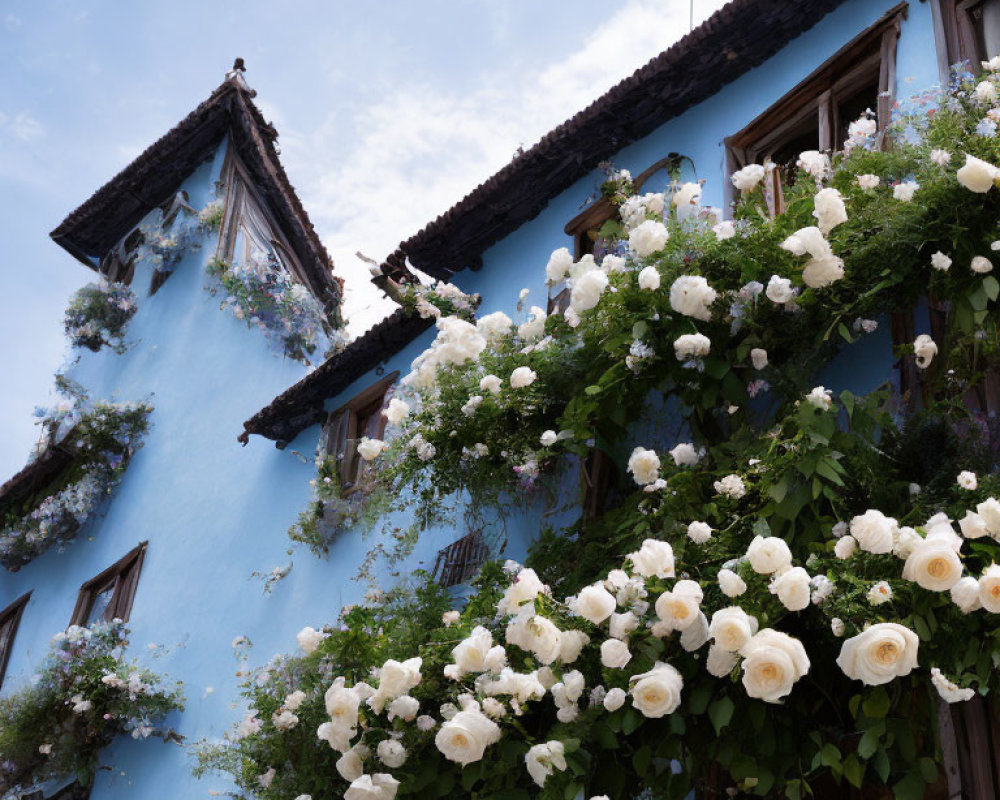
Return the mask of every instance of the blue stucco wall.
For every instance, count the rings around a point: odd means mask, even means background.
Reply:
[[[366,586],[352,579],[375,540],[348,533],[336,542],[326,560],[313,557],[304,547],[292,547],[285,532],[308,502],[319,426],[305,430],[283,452],[256,436],[245,449],[236,441],[242,422],[305,374],[305,367],[274,354],[262,334],[219,310],[219,299],[205,291],[205,265],[214,248],[209,241],[201,250],[189,252],[155,297],[142,296],[151,276],[149,264],[139,264],[134,282],[140,306],[128,333],[134,345],[125,355],[84,353],[69,374],[96,397],[153,402],[153,427],[104,512],[63,552],[49,552],[16,573],[0,575],[0,607],[32,589],[14,647],[4,692],[22,686],[46,651],[50,637],[68,623],[80,586],[145,539],[150,541],[130,620],[134,653],[151,662],[150,643],[165,646],[152,665],[186,684],[187,710],[170,721],[189,741],[220,736],[241,713],[230,705],[239,699],[231,641],[243,634],[254,640],[253,663],[295,648],[294,634],[303,626],[333,621],[343,605],[361,601]],[[893,5],[890,1],[850,0],[770,60],[614,157],[615,164],[637,173],[670,150],[692,157],[705,184],[705,203],[723,205],[723,139],[744,126]],[[543,213],[485,252],[483,270],[458,274],[454,283],[483,295],[482,313],[502,310],[513,316],[522,285],[532,290],[527,304],[545,305],[544,265],[551,250],[572,244],[562,230],[602,179],[596,171],[550,201]],[[227,787],[224,778],[193,780],[188,753],[173,745],[117,741],[103,759],[116,768],[99,776],[93,799],[202,797]],[[938,81],[929,3],[911,2],[898,48],[898,97],[924,89]],[[506,556],[521,560],[542,524],[563,525],[577,516],[568,499],[580,488],[575,464],[567,464],[560,476],[563,510],[549,515],[543,498],[493,524],[506,532]],[[820,382],[835,390],[869,391],[890,377],[889,326],[884,319],[875,339],[879,357],[860,362],[848,351],[826,369]],[[460,517],[424,533],[415,553],[398,569],[431,568],[438,550],[467,532]],[[196,209],[205,204],[221,169],[224,147],[184,184]],[[647,444],[651,429],[683,440],[683,428],[664,426],[663,417],[678,418],[671,403],[650,406],[656,425],[637,424],[631,444]],[[382,366],[403,373],[434,336],[432,329]],[[293,562],[292,572],[267,596],[250,572],[267,570]],[[334,409],[379,378],[372,371],[326,403]]]

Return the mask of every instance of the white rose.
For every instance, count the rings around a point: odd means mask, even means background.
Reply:
[[[960,487],[972,491],[976,490],[978,487],[978,481],[976,473],[969,471],[961,471],[957,477],[957,482]]]
[[[520,570],[511,585],[506,591],[498,606],[498,610],[502,613],[516,613],[520,605],[533,600],[541,593],[547,592],[547,587],[541,581],[533,569],[527,568]]]
[[[606,273],[599,269],[594,269],[575,279],[571,291],[570,306],[578,313],[593,309],[598,303],[602,294],[609,284],[609,279]]]
[[[640,289],[647,290],[655,290],[659,288],[661,283],[661,278],[659,272],[655,266],[648,266],[641,270],[638,276],[638,285]]]
[[[1000,613],[1000,565],[992,564],[984,570],[978,582],[980,601],[983,608],[992,613]]]
[[[681,674],[671,665],[657,661],[651,671],[631,677],[630,682],[635,682],[631,689],[634,707],[647,718],[660,718],[673,712],[680,705],[683,682]]]
[[[915,633],[903,626],[895,623],[876,623],[858,635],[847,640],[843,644],[837,663],[847,677],[859,680],[868,685],[883,685],[897,677],[909,674],[917,665],[919,639]]]
[[[562,645],[562,634],[556,625],[548,618],[538,615],[527,618],[517,618],[507,626],[506,637],[508,642],[534,654],[540,663],[546,665],[550,664],[560,657]]]
[[[708,355],[710,351],[711,343],[709,338],[699,333],[693,334],[685,334],[678,337],[673,344],[676,356],[678,360],[683,361],[694,358],[702,358]]]
[[[718,223],[712,227],[718,241],[724,241],[734,237],[736,234],[735,224],[730,220],[725,220]]]
[[[795,165],[817,180],[824,178],[829,174],[831,167],[829,157],[825,154],[815,150],[811,150],[801,152]]]
[[[845,204],[839,191],[833,188],[825,188],[816,193],[814,200],[814,210],[813,215],[817,220],[820,231],[825,235],[838,225],[848,220]]]
[[[890,601],[893,596],[892,587],[885,581],[879,581],[872,586],[867,594],[867,599],[870,605],[874,606],[878,606]]]
[[[632,563],[634,572],[645,578],[654,577],[666,578],[674,576],[675,563],[672,549],[669,543],[662,541],[650,539],[646,539],[639,550],[626,556]]]
[[[914,181],[904,181],[893,186],[893,198],[903,202],[910,202],[916,192],[920,187],[918,183]]]
[[[746,554],[752,569],[759,574],[767,575],[776,572],[783,572],[791,567],[792,555],[787,543],[781,538],[772,536],[766,537],[758,535],[753,539],[748,548]]]
[[[565,277],[573,263],[573,258],[568,249],[564,247],[556,250],[552,253],[546,267],[547,282],[551,285],[562,281]]]
[[[494,642],[492,635],[487,629],[481,626],[476,626],[468,637],[457,645],[451,652],[457,669],[456,679],[466,674],[483,672],[488,669],[487,662],[489,658],[493,657],[497,666],[504,666],[493,652]]]
[[[717,578],[722,593],[726,596],[732,598],[739,596],[745,593],[747,589],[746,583],[738,574],[731,570],[723,568],[718,571]]]
[[[638,628],[639,621],[636,615],[630,611],[622,613],[615,613],[611,615],[609,622],[609,635],[614,638],[619,639],[625,639],[627,636]]]
[[[765,295],[771,300],[777,304],[786,304],[794,298],[795,294],[789,279],[780,277],[776,275],[772,275],[765,289]]]
[[[362,437],[357,446],[358,453],[363,460],[367,461],[371,461],[378,457],[387,446],[386,442],[376,439],[372,439],[368,437]]]
[[[631,230],[628,241],[631,251],[640,257],[646,257],[663,249],[669,237],[669,233],[662,222],[647,219]]]
[[[982,516],[974,512],[969,511],[963,519],[958,522],[963,535],[967,538],[981,538],[989,534],[985,521]]]
[[[655,604],[655,610],[658,616],[670,630],[685,630],[697,620],[703,593],[697,582],[689,580],[679,580],[673,590],[664,592],[660,595]]]
[[[571,608],[574,612],[597,626],[609,618],[616,608],[616,598],[606,590],[603,586],[599,583],[583,588],[579,593]]]
[[[987,162],[970,155],[966,154],[966,163],[956,172],[956,177],[960,184],[971,191],[977,193],[986,193],[993,187],[995,182],[1000,176],[1000,169]]]
[[[716,645],[710,645],[706,661],[706,670],[715,677],[721,678],[728,676],[739,661],[739,657],[737,653],[728,651]]]
[[[961,610],[963,614],[968,614],[982,607],[979,582],[976,578],[969,576],[960,579],[951,589],[950,593],[952,601]]]
[[[805,675],[811,666],[802,643],[787,634],[771,629],[765,629],[758,632],[745,646],[742,651],[743,684],[749,696],[773,703],[777,702],[790,693],[795,682]]]
[[[387,773],[376,773],[372,775],[362,775],[352,782],[344,795],[344,800],[393,800],[397,791],[399,782]]]
[[[363,760],[358,751],[357,746],[342,754],[335,764],[337,771],[345,781],[352,782],[358,779],[364,774],[363,769],[364,769]]]
[[[518,327],[518,336],[524,341],[529,342],[541,338],[544,334],[547,316],[545,310],[537,306],[531,306],[530,311],[531,316],[530,319]]]
[[[811,598],[811,592],[810,577],[805,569],[801,567],[792,567],[772,579],[769,588],[772,594],[777,595],[781,603],[790,611],[799,611],[804,609],[809,605]]]
[[[731,181],[734,187],[740,191],[750,191],[760,183],[765,177],[765,170],[764,166],[757,164],[750,164],[735,172],[731,176]]]
[[[983,104],[993,104],[997,99],[997,88],[992,82],[985,80],[977,84],[974,90],[973,94],[976,100]]]
[[[897,557],[905,560],[909,557],[917,546],[922,544],[924,540],[912,527],[905,526],[898,529],[898,533],[894,542],[893,552]]]
[[[632,474],[635,481],[641,485],[651,484],[658,478],[661,462],[655,451],[646,449],[641,446],[634,448],[628,462],[628,471]]]
[[[836,541],[834,549],[835,554],[840,560],[845,560],[851,557],[857,549],[857,540],[852,536],[846,535]]]
[[[864,514],[853,518],[850,523],[850,530],[859,547],[864,551],[875,554],[883,554],[892,552],[894,540],[894,531],[898,527],[895,519],[887,517],[878,510],[870,509]]]
[[[952,263],[952,259],[940,251],[938,251],[931,255],[931,267],[940,271],[947,271],[950,267]]]
[[[411,410],[410,406],[404,401],[394,397],[390,399],[389,403],[383,414],[390,424],[398,426],[409,414]]]
[[[623,706],[627,696],[625,691],[620,688],[612,688],[606,694],[603,701],[604,708],[609,712],[614,712]]]
[[[839,638],[843,636],[845,632],[845,623],[839,618],[833,618],[831,621],[831,631],[834,636]]]
[[[951,153],[942,149],[933,149],[930,154],[930,158],[932,162],[939,166],[947,166],[951,160]]]
[[[766,350],[762,348],[752,348],[750,354],[751,362],[756,370],[763,370],[768,364],[768,355]]]
[[[412,721],[416,716],[419,709],[419,700],[408,695],[403,695],[393,700],[389,705],[388,710],[388,718],[391,721],[397,717],[405,721]]]
[[[542,446],[549,447],[555,444],[558,440],[558,436],[554,430],[546,430],[541,435],[539,441]]]
[[[619,639],[608,639],[601,644],[601,661],[604,667],[611,669],[619,669],[624,667],[631,659],[631,654],[627,645]]]
[[[758,631],[758,622],[756,618],[748,614],[738,605],[717,610],[713,613],[709,629],[709,635],[714,641],[716,647],[726,651],[735,652],[742,649]]]
[[[525,755],[525,761],[527,770],[536,784],[542,788],[549,775],[553,774],[554,770],[564,771],[567,767],[564,755],[564,746],[561,741],[553,740],[545,743],[533,745]]]
[[[712,535],[712,529],[707,523],[699,521],[694,521],[689,524],[687,531],[687,535],[695,544],[703,544],[711,539]]]
[[[842,278],[844,274],[843,261],[834,254],[830,245],[819,228],[814,225],[798,230],[781,243],[780,247],[798,256],[809,255],[810,259],[803,270],[803,280],[810,288],[823,288]]]
[[[821,385],[812,389],[808,395],[806,395],[805,400],[816,408],[827,412],[832,406],[832,392]]]
[[[306,693],[300,690],[296,690],[286,696],[284,700],[283,704],[288,710],[293,711],[297,710],[307,698]]]
[[[986,257],[977,255],[972,260],[970,266],[973,273],[980,274],[985,274],[990,273],[993,269],[992,263]]]
[[[403,745],[399,742],[393,739],[388,739],[380,742],[377,747],[376,752],[378,757],[382,762],[386,766],[392,769],[400,767],[405,763],[407,757],[407,753]]]
[[[735,474],[730,474],[718,481],[714,481],[714,490],[720,494],[736,499],[742,498],[746,493],[746,486],[741,477]]]
[[[679,641],[683,649],[688,652],[693,652],[699,649],[709,641],[709,625],[708,620],[704,613],[699,611],[696,619],[692,624],[682,631]]]
[[[603,259],[601,263],[601,268],[607,273],[615,273],[627,271],[625,258],[612,254],[608,254]]]
[[[962,576],[962,562],[946,538],[940,537],[929,537],[913,549],[905,563],[902,574],[902,578],[915,582],[923,588],[932,591],[942,592],[950,590]]]
[[[978,504],[976,510],[978,514],[983,520],[986,527],[990,535],[994,537],[1000,537],[1000,502],[992,497]]]
[[[965,702],[972,699],[976,693],[972,688],[961,689],[958,685],[951,681],[941,673],[940,669],[936,667],[931,669],[931,680],[942,699],[948,703]]]
[[[683,315],[706,321],[711,320],[711,313],[710,308],[717,298],[717,294],[702,276],[685,275],[677,278],[671,286],[670,295],[670,301],[671,307],[674,311]]]
[[[310,626],[305,626],[296,636],[296,641],[303,652],[308,654],[314,652],[322,641],[326,638],[326,634],[316,630]]]
[[[512,388],[517,389],[526,387],[532,384],[537,379],[537,374],[528,367],[522,366],[514,369],[510,377],[510,384]]]
[[[440,752],[449,760],[465,765],[481,760],[484,754],[486,747],[499,741],[501,736],[501,730],[498,725],[480,712],[475,710],[465,710],[458,713],[442,725],[435,738],[435,743]]]
[[[859,187],[864,190],[870,190],[878,187],[880,183],[880,179],[878,176],[870,174],[861,174],[857,176],[857,182]]]
[[[422,658],[417,657],[400,662],[389,658],[380,669],[379,686],[377,692],[368,699],[368,704],[376,713],[380,713],[387,702],[407,692],[421,682],[420,668],[422,663]]]
[[[680,443],[670,450],[669,454],[673,459],[676,466],[692,466],[697,464],[699,460],[699,454],[691,443]]]
[[[933,358],[938,353],[938,348],[936,344],[930,336],[926,334],[920,334],[915,340],[913,345],[916,364],[919,368],[924,369],[929,366]]]
[[[500,392],[501,384],[501,380],[496,376],[491,374],[484,377],[480,380],[480,389],[483,391],[488,391],[492,394],[496,395]]]

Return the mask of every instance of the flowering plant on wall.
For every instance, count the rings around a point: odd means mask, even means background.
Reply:
[[[0,507],[0,564],[10,570],[16,570],[53,546],[61,546],[73,539],[119,482],[133,454],[142,444],[152,406],[142,403],[102,403],[88,407],[63,404],[52,409],[37,411],[43,434],[32,462],[26,469],[37,469],[39,474],[50,475],[47,481],[27,495],[18,495]],[[47,464],[56,464],[54,470],[47,469]]]
[[[119,619],[85,628],[74,626],[52,638],[51,651],[29,685],[0,698],[0,790],[14,796],[50,779],[74,778],[82,785],[89,786],[98,770],[100,751],[121,734],[140,740],[155,736],[177,739],[176,733],[159,729],[166,714],[183,706],[179,684],[170,687],[162,677],[123,657],[128,644],[128,630]]]
[[[481,301],[480,294],[465,294],[457,287],[450,283],[438,281],[430,285],[424,285],[416,283],[405,283],[397,286],[394,297],[403,307],[425,319],[453,316],[468,320],[474,320],[476,309]]]
[[[343,346],[342,332],[335,329],[322,305],[305,286],[293,280],[272,255],[266,260],[254,259],[245,264],[232,264],[216,257],[209,262],[208,272],[219,284],[212,290],[226,293],[220,306],[251,327],[256,327],[264,331],[284,355],[307,364],[317,351],[326,356]]]
[[[72,296],[64,318],[64,329],[73,347],[84,347],[97,353],[105,344],[120,354],[125,351],[124,337],[126,328],[136,311],[135,293],[125,284],[103,280],[88,284],[80,289]]]
[[[420,781],[461,750],[445,729],[476,743],[457,781],[470,793],[523,789],[501,764],[520,758],[544,797],[569,797],[576,790],[625,798],[642,786],[680,798],[693,787],[795,798],[847,784],[914,800],[938,779],[941,756],[934,733],[940,704],[970,702],[997,689],[994,613],[1000,613],[1000,442],[993,385],[1000,365],[1000,288],[992,265],[1000,246],[1000,143],[982,132],[1000,77],[989,71],[981,84],[959,83],[926,114],[903,118],[892,128],[893,148],[878,152],[868,119],[851,126],[850,154],[802,153],[783,213],[772,219],[763,194],[767,165],[750,165],[731,177],[741,195],[732,221],[700,207],[700,184],[681,184],[659,200],[645,197],[620,207],[628,255],[575,261],[565,249],[553,253],[545,269],[551,284],[570,279],[569,307],[549,317],[538,307],[519,323],[498,312],[473,322],[441,316],[435,343],[416,360],[389,419],[389,441],[367,448],[381,481],[397,498],[413,491],[422,508],[454,493],[512,495],[598,444],[625,454],[618,462],[625,500],[604,518],[543,535],[525,571],[508,590],[482,588],[460,619],[466,641],[446,673],[430,644],[385,662],[372,695],[363,685],[368,672],[330,671],[330,737],[354,790],[347,800],[420,791]],[[909,309],[932,294],[932,326],[883,355],[913,369],[904,397],[891,384],[867,398],[817,384],[816,373],[844,346],[872,352],[887,313]],[[649,404],[677,398],[685,424],[682,442],[656,430],[637,441],[634,434]],[[410,699],[378,723],[401,686],[440,727],[443,746],[399,720]],[[504,642],[504,662],[485,659]]]

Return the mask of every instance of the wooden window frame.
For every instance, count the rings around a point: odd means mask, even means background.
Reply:
[[[142,542],[118,561],[81,586],[76,604],[69,625],[86,626],[88,617],[92,609],[95,596],[113,582],[114,586],[112,598],[105,612],[105,620],[118,619],[128,622],[143,564],[148,542]]]
[[[438,552],[431,578],[445,588],[467,584],[478,572],[481,567],[490,557],[490,549],[481,530],[475,530],[460,538]]]
[[[255,184],[248,171],[234,151],[231,141],[223,164],[221,181],[225,188],[223,218],[220,226],[217,253],[220,258],[232,263],[237,235],[247,206],[267,225],[266,237],[282,266],[292,278],[314,291],[298,258],[282,230],[281,225],[257,190]]]
[[[370,419],[372,408],[379,407],[373,413],[379,414],[378,439],[383,436],[387,421],[383,413],[387,393],[399,378],[399,371],[394,371],[361,391],[345,404],[329,414],[324,434],[326,438],[326,452],[338,459],[341,484],[345,496],[364,488],[363,464],[357,452],[359,425],[360,418]]]
[[[932,11],[939,54],[939,66],[943,83],[948,81],[951,65],[968,61],[973,72],[978,73],[981,69],[980,62],[992,58],[990,54],[980,52],[976,27],[973,21],[973,13],[987,0],[932,0]]]
[[[758,163],[805,122],[815,117],[818,129],[817,150],[831,152],[837,145],[836,137],[842,122],[839,118],[840,100],[850,97],[877,75],[878,91],[876,107],[878,130],[883,133],[888,124],[896,93],[896,64],[897,46],[903,20],[907,18],[908,4],[904,1],[886,12],[879,20],[840,49],[794,88],[738,132],[724,139],[727,176],[724,181],[727,208],[737,198],[729,176],[748,164]],[[773,202],[768,202],[773,215],[784,211],[780,174],[777,169],[771,172]]]
[[[7,637],[0,650],[0,688],[2,688],[12,649],[24,610],[32,593],[29,591],[14,601],[0,612],[0,631],[7,627]]]

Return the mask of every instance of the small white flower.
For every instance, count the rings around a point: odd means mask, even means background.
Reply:
[[[940,669],[936,667],[931,669],[931,679],[932,683],[937,690],[942,699],[949,703],[964,702],[972,699],[975,695],[975,691],[971,688],[960,689],[958,685],[951,681],[941,673]]]
[[[977,255],[972,260],[970,266],[973,273],[980,274],[985,274],[990,273],[993,269],[992,263],[986,257]]]
[[[603,701],[604,708],[609,712],[614,712],[623,706],[627,697],[625,691],[620,688],[611,688],[606,694]]]
[[[746,487],[742,479],[737,474],[731,474],[724,477],[722,480],[714,482],[714,488],[717,493],[736,499],[742,498],[746,493]]]
[[[885,581],[879,581],[872,586],[867,594],[867,599],[870,605],[877,606],[890,601],[894,595],[891,586]]]
[[[501,388],[501,382],[500,378],[491,374],[483,377],[480,381],[480,389],[483,391],[487,391],[495,395],[499,393]]]
[[[655,451],[646,449],[640,446],[634,449],[628,461],[628,471],[632,474],[635,481],[641,485],[651,484],[658,478],[661,462]]]
[[[554,430],[545,430],[540,437],[540,442],[544,447],[549,447],[555,444],[558,440],[558,436]]]
[[[829,411],[832,405],[832,391],[822,386],[817,386],[812,389],[805,399],[810,404],[816,408],[825,411]]]
[[[977,476],[974,472],[968,471],[962,471],[957,478],[958,485],[965,489],[972,491],[978,489],[978,483]]]
[[[768,355],[766,350],[762,348],[752,348],[750,354],[751,362],[756,370],[763,370],[768,364]]]
[[[624,642],[618,639],[608,639],[603,642],[600,649],[602,665],[609,669],[620,669],[624,667],[628,664],[632,657],[628,647]]]
[[[757,164],[750,164],[735,172],[731,176],[731,182],[736,189],[742,192],[751,190],[759,184],[765,177],[765,166]]]
[[[831,631],[834,636],[839,638],[843,636],[845,632],[845,624],[841,618],[833,618],[831,621]]]
[[[512,388],[517,389],[526,387],[532,384],[537,378],[537,374],[531,369],[525,366],[521,366],[514,369],[510,377],[510,384]]]
[[[384,441],[363,436],[357,446],[358,453],[363,460],[367,461],[371,461],[378,457],[388,446]]]
[[[729,569],[723,568],[718,571],[717,578],[722,593],[728,597],[734,598],[745,593],[747,589],[745,581],[736,573]]]
[[[945,272],[949,269],[952,263],[952,259],[942,252],[938,251],[931,255],[931,265],[934,269]]]
[[[442,616],[442,621],[445,626],[448,627],[458,622],[460,618],[460,612],[456,610],[448,610]]]
[[[699,460],[699,455],[692,443],[680,443],[668,452],[673,459],[676,466],[692,466],[697,464]]]
[[[765,293],[768,298],[777,304],[786,304],[794,298],[795,294],[789,279],[780,277],[776,275],[772,275],[765,289]]]
[[[995,182],[1000,176],[1000,169],[987,162],[970,155],[966,154],[966,163],[956,172],[956,177],[960,184],[969,190],[976,193],[986,193],[994,186]]]
[[[725,220],[714,225],[712,229],[715,234],[718,241],[724,241],[734,237],[736,234],[735,224],[730,220]]]
[[[659,272],[655,266],[647,266],[638,274],[638,285],[640,289],[647,290],[655,290],[660,287],[661,279]]]
[[[899,201],[908,203],[912,200],[915,193],[920,187],[918,183],[914,181],[904,181],[893,186],[893,197]]]
[[[862,174],[857,176],[857,182],[860,188],[864,190],[872,190],[879,186],[880,182],[879,176],[868,174]]]
[[[916,364],[918,368],[925,369],[930,365],[934,357],[938,352],[938,348],[936,344],[930,336],[926,334],[920,334],[913,343]]]
[[[692,521],[687,528],[687,535],[695,544],[703,544],[711,539],[712,535],[712,529],[707,523],[699,521]]]

